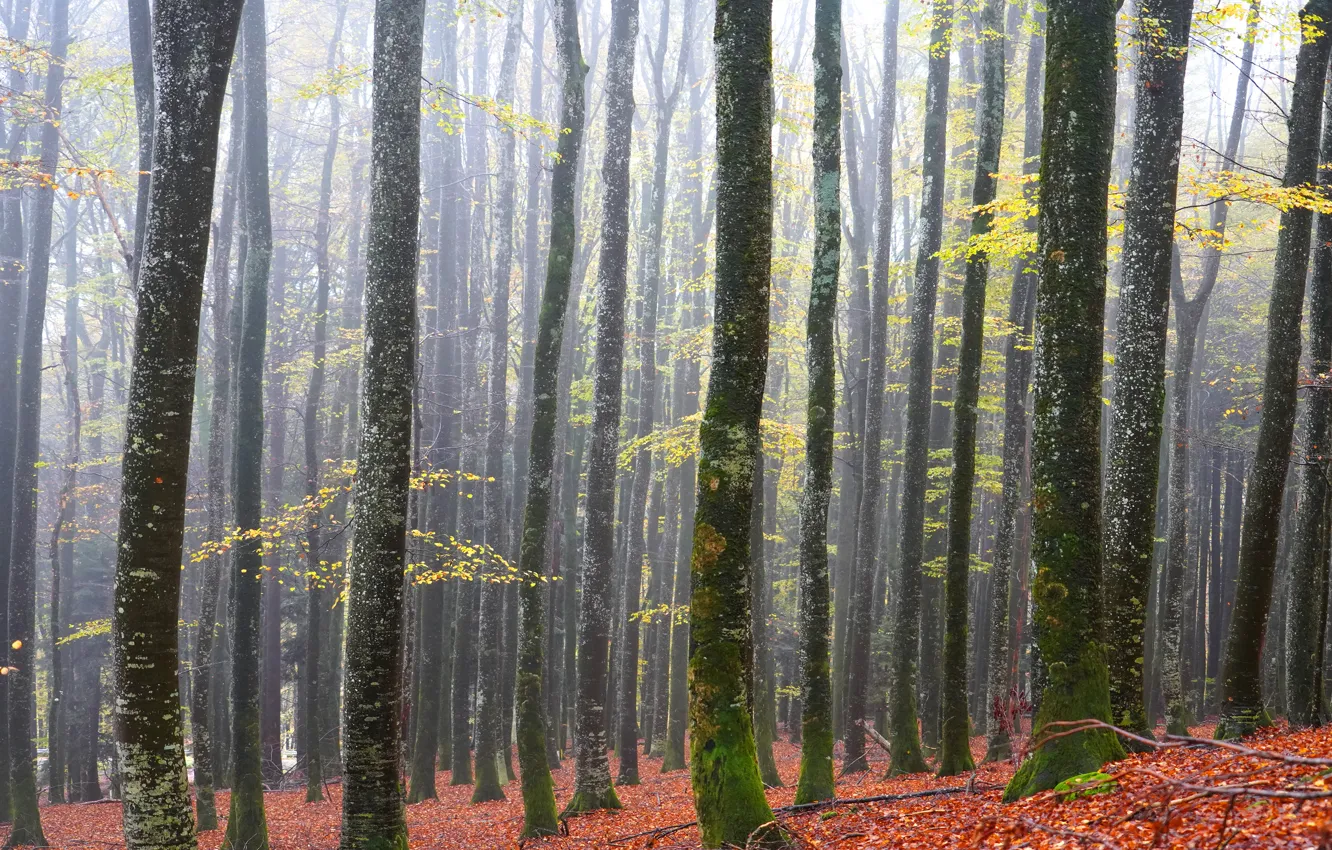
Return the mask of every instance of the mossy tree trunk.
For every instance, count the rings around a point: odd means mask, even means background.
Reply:
[[[343,714],[345,769],[340,846],[344,850],[406,850],[407,836],[399,767],[404,676],[401,646],[404,612],[404,567],[411,454],[415,355],[415,328],[419,206],[420,96],[423,47],[423,0],[378,0],[374,22],[370,211],[366,280],[362,418],[373,425],[361,433],[353,498],[356,510],[347,604],[345,700]]]
[[[1106,270],[1106,218],[1114,123],[1116,2],[1109,0],[1055,0],[1048,5],[1047,54],[1040,184],[1039,284],[1035,320],[1035,367],[1033,427],[1033,539],[1035,626],[1047,677],[1033,726],[1038,736],[1048,722],[1110,718],[1101,590],[1100,442],[1102,359]],[[1071,776],[1091,771],[1124,754],[1114,734],[1098,729],[1038,744],[1006,788],[1005,799],[1011,800],[1045,790]]]
[[[700,432],[700,454],[691,561],[691,607],[689,716],[691,777],[703,846],[746,845],[757,828],[772,821],[756,759],[748,689],[752,639],[750,618],[752,568],[749,542],[755,467],[761,456],[759,428],[767,367],[772,226],[771,117],[772,111],[771,0],[736,0],[718,7],[715,24],[717,176],[717,247],[711,377]]]
[[[1271,722],[1262,703],[1260,660],[1271,600],[1282,504],[1296,413],[1298,371],[1301,351],[1301,326],[1313,211],[1294,207],[1282,213],[1269,307],[1267,353],[1262,395],[1263,413],[1246,491],[1235,600],[1221,675],[1221,720],[1216,732],[1218,738],[1236,738]],[[1332,0],[1310,0],[1299,13],[1302,26],[1313,25],[1318,33],[1300,44],[1288,118],[1288,147],[1283,186],[1290,187],[1314,184],[1317,174],[1323,95],[1332,35],[1318,28],[1332,17]]]
[[[178,681],[177,624],[187,478],[200,312],[207,253],[221,110],[241,13],[240,1],[157,4],[152,25],[157,102],[156,125],[172,129],[157,136],[141,266],[136,287],[139,308],[127,412],[112,621],[114,676],[113,721],[124,796],[124,832],[127,846],[139,850],[193,850],[195,838],[185,773]]]
[[[542,298],[533,373],[533,421],[529,445],[528,483],[519,566],[521,624],[515,697],[517,714],[517,744],[524,810],[523,837],[550,835],[557,831],[557,814],[553,781],[546,756],[545,714],[542,693],[544,641],[543,583],[537,578],[544,574],[550,526],[559,370],[576,240],[575,188],[585,118],[584,83],[586,72],[579,39],[577,15],[574,0],[557,0],[553,8],[562,86],[561,130],[551,188],[551,225],[546,281]]]
[[[810,297],[806,320],[808,389],[806,408],[806,475],[800,508],[799,592],[801,762],[795,799],[797,804],[834,798],[832,691],[830,671],[830,599],[828,541],[828,512],[831,494],[836,398],[835,327],[841,244],[840,160],[841,68],[839,49],[841,34],[841,0],[816,0],[813,40],[814,82],[813,144],[815,237]]]
[[[967,698],[968,634],[968,584],[970,571],[973,489],[975,478],[977,412],[981,372],[986,294],[990,263],[985,249],[968,254],[962,301],[962,325],[953,413],[953,468],[950,482],[945,587],[945,618],[941,748],[938,773],[944,777],[975,769],[970,747],[970,721]],[[973,215],[970,231],[972,239],[981,240],[991,231],[993,215],[986,207],[995,200],[1003,134],[1005,97],[1005,45],[1002,1],[987,0],[975,27],[981,51],[980,89],[977,122],[976,157],[971,206],[980,210]]]
[[[935,310],[939,277],[939,252],[942,238],[950,52],[953,0],[933,0],[926,95],[922,174],[921,237],[917,255],[908,345],[909,371],[903,458],[903,482],[898,561],[900,572],[893,633],[894,656],[889,707],[890,771],[894,774],[925,772],[926,768],[920,741],[917,700],[917,658],[921,626],[921,590],[925,529],[925,502],[928,477]]]
[[[262,527],[262,473],[264,421],[263,398],[270,264],[273,253],[268,169],[267,80],[265,3],[254,0],[246,4],[241,29],[245,114],[244,161],[242,166],[247,252],[242,272],[241,329],[237,362],[236,422],[234,431],[235,525],[245,533]],[[232,672],[230,678],[232,795],[223,847],[241,850],[264,850],[268,847],[261,738],[261,689],[260,646],[263,636],[264,553],[261,537],[245,535],[236,543],[232,560],[230,610]]]
[[[1018,258],[1007,316],[1011,332],[1005,344],[1005,404],[1003,432],[1001,494],[995,525],[991,574],[993,593],[986,706],[987,714],[987,743],[986,762],[1009,759],[1016,722],[1015,651],[1010,645],[1012,601],[1022,595],[1014,573],[1018,512],[1021,501],[1027,457],[1028,420],[1026,406],[1032,359],[1030,342],[1037,277],[1027,257]],[[1039,7],[1033,10],[1024,87],[1024,176],[1034,176],[1038,173],[1042,123],[1041,90],[1044,53],[1045,10]],[[1029,182],[1024,189],[1029,203],[1034,203],[1036,186]],[[1025,229],[1034,235],[1038,219],[1031,215],[1025,223]]]
[[[588,465],[584,549],[580,571],[581,605],[578,627],[577,688],[575,707],[575,789],[566,809],[568,813],[621,806],[612,786],[607,750],[608,657],[612,610],[612,566],[614,555],[615,492],[621,410],[629,224],[629,172],[632,140],[634,56],[638,30],[638,0],[616,0],[612,6],[611,37],[607,61],[606,148],[603,163],[603,232],[598,270],[593,405]]]

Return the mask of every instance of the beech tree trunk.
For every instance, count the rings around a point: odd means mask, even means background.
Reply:
[[[841,0],[816,0],[813,51],[814,70],[814,147],[815,237],[810,299],[806,322],[808,387],[807,407],[806,474],[800,512],[799,617],[801,672],[801,761],[795,801],[799,804],[834,798],[832,691],[830,672],[830,592],[828,562],[828,511],[831,493],[835,408],[835,327],[841,244],[840,160],[841,76],[839,49],[841,30]]]
[[[114,677],[113,719],[124,798],[124,831],[127,847],[137,850],[192,850],[196,843],[186,783],[178,685],[177,628],[186,489],[200,310],[206,262],[221,109],[241,12],[240,1],[157,4],[153,24],[158,128],[170,127],[155,146],[141,272],[136,283],[139,310],[127,414],[112,623]]]
[[[901,575],[893,628],[894,662],[889,710],[892,774],[923,772],[927,769],[921,752],[917,703],[917,657],[921,626],[921,582],[923,569],[925,501],[928,474],[935,306],[939,279],[938,253],[942,238],[950,52],[948,46],[953,14],[953,0],[933,0],[925,115],[921,237],[917,255],[910,330],[908,337],[909,369],[898,564]]]
[[[1263,413],[1246,494],[1236,595],[1221,676],[1222,713],[1217,738],[1238,738],[1271,721],[1262,703],[1260,658],[1270,605],[1278,535],[1281,527],[1281,505],[1289,463],[1296,410],[1297,378],[1301,349],[1301,325],[1313,211],[1293,207],[1281,216],[1268,317],[1268,343],[1263,385]],[[1332,37],[1321,36],[1300,43],[1288,121],[1288,149],[1283,186],[1294,187],[1316,182],[1323,92]],[[1300,12],[1300,21],[1332,21],[1332,0],[1310,0]]]
[[[1102,352],[1106,274],[1106,220],[1114,122],[1116,1],[1110,0],[1055,0],[1048,5],[1046,85],[1040,183],[1039,285],[1035,318],[1036,352],[1033,424],[1033,558],[1037,569],[1032,588],[1039,646],[1047,674],[1033,730],[1055,721],[1110,718],[1108,675],[1103,639],[1100,450]],[[1093,771],[1124,753],[1114,734],[1098,729],[1045,742],[1026,759],[1006,788],[1005,799],[1011,800],[1048,789],[1071,776]]]
[[[762,455],[759,428],[767,368],[772,220],[771,126],[772,111],[771,0],[734,0],[717,8],[714,39],[716,69],[717,245],[711,378],[701,426],[697,502],[693,533],[690,654],[689,664],[690,770],[702,841],[705,848],[764,839],[751,834],[773,820],[756,764],[747,667],[752,656],[750,597],[753,577],[749,539],[754,469]]]
[[[945,618],[941,749],[938,768],[940,777],[975,770],[970,748],[970,719],[967,706],[968,585],[972,544],[971,527],[976,455],[976,434],[989,258],[984,248],[968,255],[962,301],[962,326],[953,414],[953,468],[950,482],[945,587]],[[982,239],[990,232],[993,216],[985,207],[995,199],[1004,124],[1005,80],[1002,2],[986,0],[976,30],[981,49],[981,79],[972,206],[980,210],[973,217],[970,231],[972,239]]]
[[[243,269],[242,320],[237,368],[236,422],[234,434],[235,482],[235,525],[243,531],[259,529],[262,523],[263,395],[270,264],[273,253],[268,168],[266,29],[264,3],[254,0],[247,5],[242,20],[245,120],[243,177],[247,252]],[[262,776],[260,643],[262,639],[264,571],[261,538],[243,536],[236,544],[232,560],[230,605],[231,647],[231,740],[232,792],[224,848],[266,850],[268,843]]]
[[[1026,402],[1032,362],[1031,337],[1037,278],[1027,257],[1018,257],[1009,306],[1008,320],[1011,331],[1005,346],[1005,406],[1003,432],[1001,495],[995,526],[991,572],[993,591],[986,704],[987,718],[987,743],[986,762],[1009,759],[1019,716],[1017,699],[1019,684],[1014,681],[1016,647],[1010,646],[1010,636],[1015,630],[1009,619],[1015,598],[1025,604],[1020,583],[1015,583],[1026,565],[1016,561],[1017,521],[1026,469],[1028,425]],[[1034,31],[1029,42],[1024,90],[1024,177],[1038,174],[1042,123],[1041,102],[1045,13],[1039,6],[1033,13]],[[1035,201],[1036,185],[1029,182],[1024,189],[1029,204]],[[1028,233],[1036,233],[1037,217],[1029,216],[1024,225]]]
[[[543,627],[543,583],[534,578],[544,572],[550,522],[558,379],[576,236],[575,198],[576,172],[584,125],[584,82],[586,71],[579,41],[577,15],[573,0],[557,0],[553,10],[563,85],[558,158],[552,179],[551,226],[546,283],[542,299],[533,380],[533,422],[530,440],[527,495],[519,565],[521,625],[516,693],[517,741],[524,806],[523,838],[556,833],[557,817],[553,782],[546,757],[545,715],[542,694]]]
[[[344,711],[345,769],[340,846],[343,850],[406,850],[407,835],[399,766],[404,679],[401,646],[404,615],[404,566],[411,453],[415,359],[415,329],[419,206],[421,73],[423,54],[423,0],[378,0],[374,23],[370,212],[366,279],[362,417],[373,426],[361,433],[354,495],[356,514],[347,602],[346,678]]]

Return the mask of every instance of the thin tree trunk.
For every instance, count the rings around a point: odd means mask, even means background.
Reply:
[[[1013,679],[1015,650],[1010,644],[1010,612],[1016,600],[1025,605],[1013,566],[1026,566],[1016,558],[1017,521],[1027,463],[1028,420],[1026,406],[1032,359],[1030,340],[1038,277],[1024,256],[1017,259],[1008,315],[1010,334],[1005,346],[1005,404],[1002,456],[1003,465],[999,511],[996,518],[991,573],[993,593],[987,697],[987,743],[986,762],[1008,760],[1020,717],[1017,707],[1020,683]],[[1038,174],[1042,123],[1041,101],[1045,13],[1040,6],[1033,11],[1033,33],[1029,42],[1024,90],[1024,176]],[[1024,190],[1029,203],[1035,203],[1036,184],[1030,182]],[[1030,215],[1024,224],[1027,232],[1035,235],[1038,219]]]
[[[910,371],[904,444],[903,488],[899,545],[900,590],[897,599],[893,634],[895,658],[889,710],[892,774],[923,772],[927,769],[922,756],[917,716],[917,651],[921,630],[921,583],[923,568],[924,530],[930,424],[935,305],[939,278],[938,252],[942,237],[949,68],[949,43],[953,13],[953,0],[933,0],[929,66],[926,94],[921,237],[917,256],[908,347]]]
[[[135,351],[128,405],[112,622],[115,697],[112,703],[120,773],[125,781],[124,832],[127,846],[136,850],[183,850],[196,846],[186,783],[177,675],[178,597],[199,316],[206,262],[221,109],[241,12],[240,2],[202,2],[159,4],[154,11],[153,32],[158,104],[156,126],[172,128],[156,144],[143,250],[144,264],[135,286],[140,310],[135,329]]]
[[[614,497],[620,423],[629,220],[629,174],[632,138],[634,57],[638,30],[638,0],[616,0],[612,7],[611,39],[607,61],[606,148],[603,164],[603,232],[598,270],[597,341],[582,564],[580,569],[581,607],[578,628],[578,662],[575,744],[575,788],[565,814],[621,806],[611,783],[607,751],[608,653],[612,611],[611,577],[614,554]],[[636,746],[632,740],[619,754],[636,761]],[[637,671],[630,671],[630,690]],[[632,712],[626,722],[634,724]]]
[[[1037,351],[1033,424],[1033,559],[1037,567],[1032,594],[1036,604],[1035,622],[1043,624],[1037,637],[1047,676],[1033,730],[1051,722],[1110,717],[1107,663],[1104,650],[1101,592],[1100,432],[1107,205],[1114,123],[1116,3],[1111,0],[1056,0],[1048,4],[1047,58],[1041,174],[1039,265],[1041,275],[1035,319]],[[1051,788],[1068,777],[1091,771],[1124,754],[1114,734],[1103,731],[1078,733],[1044,743],[1026,759],[1006,788],[1005,798],[1011,800]]]
[[[524,822],[521,834],[524,838],[556,833],[557,819],[553,782],[546,757],[546,735],[541,676],[544,620],[541,582],[521,578],[543,574],[549,535],[557,387],[576,236],[574,208],[577,163],[583,135],[585,67],[579,42],[577,16],[573,0],[559,0],[553,5],[558,51],[563,78],[561,128],[552,183],[551,229],[546,283],[541,308],[533,380],[533,424],[530,439],[528,485],[520,559],[521,628],[516,696],[518,749],[524,806]]]
[[[242,532],[261,528],[262,519],[263,383],[272,239],[268,165],[266,28],[264,3],[258,1],[247,4],[242,22],[245,116],[245,135],[243,173],[247,246],[241,301],[242,319],[237,370],[235,445],[235,524]],[[231,645],[231,679],[230,683],[232,792],[224,847],[239,850],[267,850],[268,840],[263,790],[260,699],[263,597],[262,544],[260,538],[243,536],[236,546],[232,562],[230,607]]]
[[[321,428],[320,415],[326,371],[328,308],[331,273],[329,252],[332,180],[341,126],[340,101],[336,93],[328,95],[329,130],[324,152],[316,218],[316,291],[311,374],[305,404],[303,425],[306,496],[313,503],[319,499],[320,488],[319,449]],[[319,707],[321,703],[321,649],[323,641],[323,611],[329,607],[328,593],[331,583],[324,562],[322,511],[311,514],[307,531],[307,620],[304,661],[305,709],[306,802],[322,801],[323,764],[321,747],[322,731]],[[347,0],[339,0],[332,38],[329,45],[326,65],[331,71],[336,65],[348,5]]]
[[[499,185],[496,209],[497,246],[491,308],[491,346],[487,380],[489,393],[487,417],[484,496],[485,504],[485,541],[488,552],[502,557],[508,553],[504,496],[504,452],[507,418],[508,330],[510,278],[512,271],[516,136],[506,132],[500,142]],[[505,799],[500,785],[501,745],[507,750],[509,725],[503,721],[503,623],[507,576],[493,575],[482,583],[479,637],[479,658],[477,708],[477,779],[471,801],[476,803]],[[501,107],[512,105],[522,24],[523,0],[515,0],[509,14],[497,97]]]
[[[973,490],[975,475],[977,411],[981,373],[986,290],[989,272],[989,257],[983,249],[968,254],[962,306],[962,326],[954,406],[953,464],[948,511],[948,545],[945,581],[945,619],[941,749],[938,772],[943,777],[975,769],[970,749],[970,719],[967,708],[968,577],[970,573]],[[970,233],[973,240],[983,239],[991,231],[992,215],[986,208],[995,199],[1003,133],[1005,93],[1002,5],[998,0],[987,0],[976,28],[981,49],[981,80],[972,204],[978,211],[972,219]]]

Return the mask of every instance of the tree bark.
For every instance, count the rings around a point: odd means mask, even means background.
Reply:
[[[1141,0],[1138,11],[1137,39],[1139,43],[1132,163],[1124,216],[1125,227],[1119,302],[1104,514],[1105,594],[1112,722],[1145,737],[1152,735],[1143,693],[1143,642],[1155,531],[1157,482],[1165,388],[1165,359],[1176,198],[1183,118],[1185,70],[1193,0]]]
[[[1222,713],[1217,738],[1238,738],[1271,721],[1261,701],[1260,658],[1272,593],[1277,540],[1281,524],[1281,504],[1289,465],[1297,398],[1297,378],[1301,349],[1300,331],[1311,233],[1312,210],[1293,208],[1282,213],[1268,316],[1268,355],[1263,384],[1263,412],[1245,500],[1237,590],[1221,678]],[[1300,45],[1288,120],[1289,140],[1283,186],[1292,187],[1311,184],[1317,179],[1318,149],[1322,117],[1322,98],[1332,37],[1321,35]],[[1301,21],[1332,19],[1332,1],[1310,0],[1300,12]]]
[[[262,468],[264,436],[263,383],[272,239],[268,165],[266,28],[264,3],[256,1],[247,5],[242,20],[245,120],[243,177],[247,252],[243,269],[242,320],[237,368],[235,443],[235,524],[242,533],[232,560],[230,608],[231,642],[231,679],[230,683],[232,792],[224,848],[266,850],[268,842],[263,786],[260,698],[264,571],[261,538],[243,534],[262,526]]]
[[[485,541],[488,552],[503,557],[507,552],[504,486],[504,448],[506,440],[509,300],[510,278],[512,273],[516,136],[506,132],[500,142],[499,181],[496,230],[497,245],[491,309],[491,346],[487,380],[489,396],[487,418],[484,496],[485,504]],[[509,726],[503,710],[503,632],[504,605],[509,576],[495,574],[482,584],[479,638],[479,664],[477,710],[477,779],[471,801],[475,803],[505,799],[500,783],[501,746],[507,750]],[[509,13],[498,91],[498,104],[512,107],[523,13],[523,0],[514,0]]]
[[[1016,599],[1026,604],[1017,579],[1023,564],[1016,560],[1017,522],[1027,464],[1028,421],[1026,406],[1032,359],[1030,340],[1038,276],[1025,256],[1017,260],[1008,313],[1010,332],[1005,348],[1005,407],[1003,431],[1001,497],[995,528],[991,573],[993,594],[987,691],[987,743],[986,762],[1009,759],[1017,721],[1018,685],[1013,679],[1015,654],[1009,637],[1015,630],[1009,616]],[[1045,13],[1039,6],[1033,12],[1034,31],[1029,42],[1024,93],[1024,176],[1035,176],[1039,169],[1042,121],[1041,102]],[[1035,204],[1036,185],[1029,182],[1024,189],[1028,203]],[[1028,233],[1037,233],[1037,217],[1029,216],[1024,224]]]
[[[127,846],[136,850],[194,848],[195,840],[186,783],[177,675],[178,596],[197,342],[221,108],[242,5],[230,1],[159,4],[154,11],[153,34],[157,99],[156,126],[172,132],[157,134],[141,270],[136,286],[139,308],[127,417],[112,624],[115,693],[113,719],[124,791],[124,830]]]
[[[1035,316],[1036,352],[1033,424],[1033,557],[1037,570],[1032,589],[1039,647],[1047,675],[1033,730],[1055,721],[1110,718],[1108,675],[1104,646],[1101,589],[1100,434],[1107,202],[1114,122],[1116,3],[1111,0],[1057,0],[1048,5],[1046,84],[1041,170],[1039,265],[1041,275]],[[1114,734],[1099,730],[1066,736],[1039,746],[1024,762],[1006,788],[1005,799],[1011,800],[1051,788],[1068,777],[1095,770],[1124,753]]]
[[[1332,526],[1329,522],[1328,445],[1332,397],[1328,397],[1327,376],[1332,370],[1332,216],[1319,214],[1313,252],[1313,271],[1310,282],[1310,354],[1313,382],[1306,394],[1304,453],[1300,466],[1299,499],[1290,541],[1289,578],[1292,587],[1309,590],[1289,595],[1285,629],[1287,715],[1293,726],[1318,726],[1325,718],[1323,679],[1324,635],[1327,601],[1329,538]],[[1326,198],[1332,186],[1332,101],[1325,100],[1318,185]]]
[[[592,423],[588,463],[583,555],[580,569],[581,605],[578,627],[577,684],[575,745],[575,788],[565,814],[621,806],[611,783],[607,750],[608,655],[612,610],[611,576],[614,553],[614,498],[621,410],[629,224],[629,174],[632,138],[634,57],[638,30],[638,0],[616,0],[612,6],[611,38],[607,60],[606,149],[603,162],[603,232],[599,265]],[[636,760],[636,744],[629,743],[630,757]],[[619,756],[627,757],[622,744]]]
[[[799,621],[801,672],[801,759],[795,804],[809,803],[834,798],[832,691],[830,671],[830,593],[827,544],[834,447],[835,385],[835,327],[841,244],[840,162],[841,76],[839,49],[841,34],[841,0],[816,0],[813,50],[814,72],[814,147],[815,235],[809,308],[806,319],[808,390],[807,403],[806,477],[800,506]],[[885,35],[889,32],[889,22],[898,2],[891,0],[886,14]]]
[[[970,573],[973,490],[975,477],[977,410],[981,375],[986,290],[989,272],[989,256],[983,248],[968,254],[962,306],[962,326],[953,414],[953,467],[949,493],[945,593],[945,619],[941,749],[938,768],[940,777],[975,770],[970,748],[970,719],[967,707],[968,578]],[[986,207],[995,200],[1004,122],[1005,84],[1002,2],[987,0],[976,28],[981,50],[981,78],[972,205],[977,210],[972,219],[970,233],[973,240],[983,239],[991,230],[993,215]]]
[[[752,655],[750,596],[753,576],[749,540],[754,469],[762,454],[759,428],[767,368],[772,210],[771,114],[772,110],[771,3],[764,0],[737,0],[717,8],[715,30],[718,223],[711,378],[699,438],[701,448],[691,563],[691,622],[689,672],[690,770],[703,845],[746,844],[772,818],[758,770],[750,711],[747,666]]]
[[[399,768],[404,663],[400,649],[404,616],[404,567],[413,416],[412,393],[415,380],[415,335],[416,307],[420,158],[420,84],[423,53],[423,0],[381,0],[376,5],[374,27],[370,218],[367,261],[362,416],[372,426],[361,433],[354,495],[357,517],[349,572],[344,719],[345,770],[340,847],[344,850],[406,850],[407,834]]]
[[[576,172],[583,134],[585,66],[579,41],[577,15],[573,0],[557,0],[553,10],[563,85],[558,157],[552,180],[551,225],[546,283],[541,305],[533,380],[533,423],[530,438],[527,501],[525,507],[519,568],[521,619],[516,694],[518,751],[524,807],[523,838],[554,834],[558,828],[554,788],[546,756],[546,732],[541,680],[544,624],[542,583],[535,578],[544,572],[550,522],[557,386],[576,238],[575,196]]]
[[[889,711],[892,774],[925,772],[918,728],[917,689],[917,656],[921,625],[921,580],[923,569],[925,502],[928,472],[935,306],[939,277],[938,253],[942,237],[950,50],[947,46],[952,28],[953,0],[933,0],[925,117],[921,238],[917,255],[910,330],[908,338],[909,370],[899,548],[900,589],[897,598],[893,633],[894,663]]]

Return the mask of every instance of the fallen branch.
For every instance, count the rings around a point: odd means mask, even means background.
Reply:
[[[873,727],[866,724],[863,719],[858,719],[855,724],[863,729],[869,736],[883,751],[891,756],[891,751],[890,742],[885,738]]]

